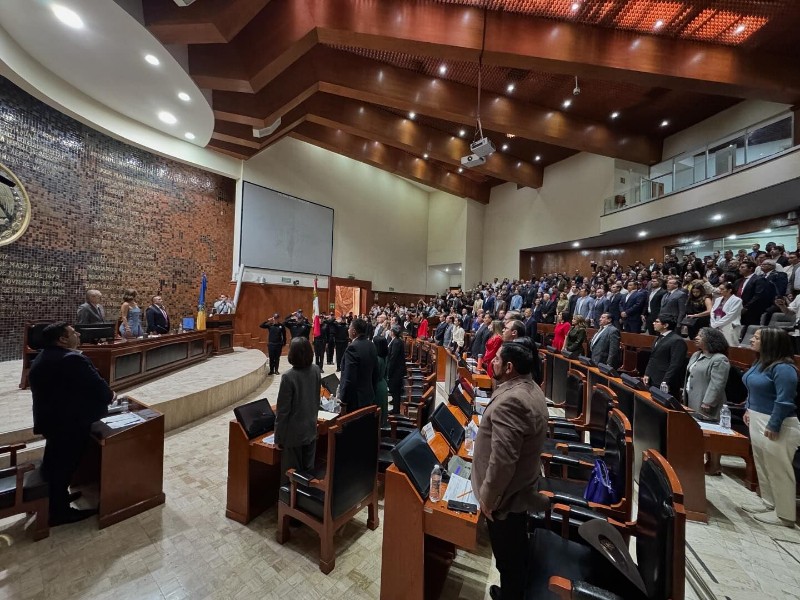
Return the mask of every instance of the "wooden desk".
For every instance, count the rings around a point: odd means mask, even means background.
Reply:
[[[721,455],[742,457],[745,461],[746,467],[744,481],[745,486],[751,491],[756,491],[758,486],[758,480],[753,457],[752,450],[749,438],[737,432],[733,431],[729,434],[725,434],[713,431],[702,430],[705,452]]]
[[[239,422],[233,418],[229,423],[228,464],[226,507],[225,516],[245,525],[277,502],[280,483],[280,475],[281,451],[273,444],[267,444],[263,440],[273,432],[267,432],[249,441]],[[329,421],[319,420],[317,427],[317,450],[320,454],[326,451],[325,439],[331,424],[336,423],[334,419]]]
[[[108,344],[86,344],[80,346],[80,350],[91,360],[102,376],[115,391],[143,383],[173,371],[206,359],[206,331],[194,331],[180,334],[169,334],[144,339],[118,340]]]
[[[391,464],[385,475],[381,585],[380,600],[434,600],[439,597],[457,549],[475,550],[477,543],[477,530],[480,513],[474,515],[447,510],[445,501],[434,503],[428,499],[424,503],[407,477]]]
[[[98,420],[92,427],[93,441],[75,477],[75,485],[99,484],[99,529],[104,528],[164,503],[166,498],[163,489],[164,415],[140,402],[131,399],[131,411],[146,419],[142,422],[122,429],[113,429]]]

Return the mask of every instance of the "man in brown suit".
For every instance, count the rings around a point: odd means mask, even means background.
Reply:
[[[493,375],[498,385],[484,414],[476,437],[471,479],[473,490],[480,504],[480,509],[486,518],[492,548],[501,580],[501,587],[491,586],[490,595],[493,600],[523,600],[527,568],[527,510],[543,510],[548,501],[537,492],[537,483],[540,472],[540,454],[546,437],[548,414],[544,394],[531,378],[532,353],[523,343],[505,342],[492,362]]]

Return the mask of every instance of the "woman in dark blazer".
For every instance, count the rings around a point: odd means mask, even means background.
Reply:
[[[314,354],[313,347],[306,337],[298,337],[291,340],[288,353],[288,361],[293,367],[282,375],[278,394],[275,429],[275,443],[281,451],[281,479],[284,484],[289,482],[285,472],[292,468],[302,471],[311,471],[314,465],[317,435],[317,418],[320,402],[321,373],[318,367],[313,364]]]
[[[586,325],[586,319],[581,315],[575,315],[572,319],[572,327],[568,332],[565,339],[563,349],[570,353],[575,352],[579,352],[583,354],[585,350],[585,344],[587,336]]]

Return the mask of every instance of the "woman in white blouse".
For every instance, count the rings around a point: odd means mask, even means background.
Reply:
[[[714,301],[711,312],[711,316],[710,327],[717,329],[723,334],[730,345],[735,347],[739,345],[740,331],[741,324],[740,319],[742,308],[742,300],[733,293],[733,285],[729,282],[724,282],[719,285],[718,290],[720,295]]]
[[[451,346],[454,351],[457,355],[460,353],[464,345],[465,332],[462,326],[462,322],[460,318],[456,317],[454,321],[453,329],[452,334],[452,341]]]

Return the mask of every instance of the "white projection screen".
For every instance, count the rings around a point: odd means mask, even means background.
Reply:
[[[288,195],[245,181],[243,187],[240,247],[240,261],[244,266],[299,273],[321,275],[332,275],[333,227],[334,211],[330,208]]]

